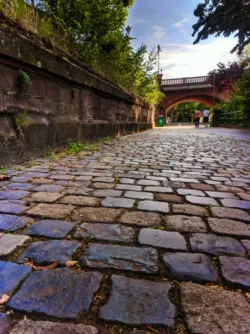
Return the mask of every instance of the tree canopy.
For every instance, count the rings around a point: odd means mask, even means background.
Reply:
[[[237,50],[240,55],[246,45],[250,43],[250,0],[203,0],[203,2],[198,4],[197,8],[195,9],[194,14],[199,20],[193,25],[193,36],[197,36],[193,44],[196,44],[203,40],[207,39],[211,35],[219,36],[222,35],[227,37],[233,34],[238,38],[238,42],[233,49],[232,52]]]

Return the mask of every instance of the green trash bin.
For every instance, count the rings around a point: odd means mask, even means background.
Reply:
[[[164,117],[158,117],[157,124],[158,127],[163,127],[165,124]]]

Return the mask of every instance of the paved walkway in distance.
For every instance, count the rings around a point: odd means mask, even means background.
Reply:
[[[92,334],[103,333],[133,333],[140,334],[153,333],[250,334],[250,259],[250,176],[249,171],[250,143],[227,136],[218,136],[224,131],[219,129],[163,128],[121,138],[102,145],[101,150],[90,156],[85,153],[80,157],[70,156],[54,161],[39,159],[25,166],[8,170],[10,180],[0,182],[0,231],[8,231],[0,236],[0,298],[4,293],[11,298],[0,306],[0,333],[22,334],[47,332]],[[23,265],[28,260],[38,266],[52,265],[56,269],[34,270],[39,268]]]

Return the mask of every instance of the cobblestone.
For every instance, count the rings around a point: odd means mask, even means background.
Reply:
[[[218,333],[237,334],[235,333],[243,334],[241,333],[248,334],[250,326],[250,320],[249,316],[250,312],[250,306],[246,299],[239,293],[227,291],[220,288],[216,289],[212,287],[208,287],[190,283],[181,283],[181,295],[182,305],[189,330],[193,333],[198,334]]]
[[[111,277],[112,281],[112,287],[111,296],[107,304],[102,307],[100,313],[100,317],[105,320],[119,321],[126,324],[133,325],[153,324],[154,325],[165,325],[168,327],[174,327],[174,320],[176,313],[175,307],[170,300],[168,295],[170,288],[170,284],[168,283],[152,282],[144,280],[138,280],[120,276],[114,275]]]
[[[160,333],[177,332],[203,334],[211,333],[248,334],[250,325],[248,300],[250,249],[249,211],[250,193],[249,159],[250,143],[234,137],[240,130],[175,128],[169,127],[118,138],[106,145],[101,144],[98,152],[61,157],[54,161],[38,159],[21,166],[12,166],[7,169],[10,179],[0,182],[0,232],[0,259],[5,265],[0,266],[0,298],[3,291],[7,291],[11,297],[7,303],[0,306],[0,312],[10,313],[12,319],[9,325],[14,328],[3,334],[50,333],[122,333],[145,333],[151,331],[148,325]],[[27,256],[37,265],[45,266],[59,260],[58,269],[37,271],[21,264]],[[9,323],[5,316],[0,316],[0,333],[4,323]],[[184,283],[187,279],[201,284]],[[29,320],[21,320],[26,313]],[[28,273],[19,276],[24,270]]]
[[[77,324],[77,325],[69,323],[58,323],[46,321],[35,321],[26,319],[18,322],[11,331],[10,334],[28,334],[26,333],[35,334],[51,334],[49,333],[58,334],[98,334],[98,329],[92,326],[89,326],[81,324]]]
[[[184,238],[180,233],[176,232],[170,232],[158,230],[143,228],[145,229],[141,229],[138,238],[139,243],[141,244],[148,245],[156,247],[159,247],[172,250],[187,250],[186,242]]]

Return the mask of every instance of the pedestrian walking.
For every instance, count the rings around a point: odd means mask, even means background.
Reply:
[[[201,111],[200,110],[196,110],[195,113],[195,118],[194,116],[195,120],[195,127],[198,128],[199,128],[200,121]]]
[[[210,115],[209,110],[205,109],[203,112],[203,122],[205,125],[205,127],[208,127],[209,117],[209,113]]]

